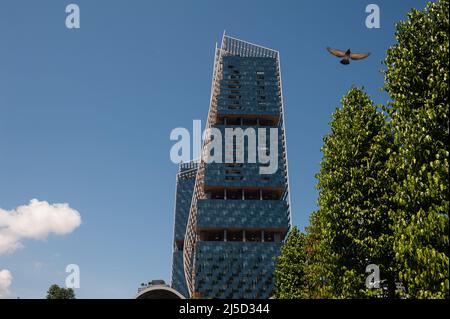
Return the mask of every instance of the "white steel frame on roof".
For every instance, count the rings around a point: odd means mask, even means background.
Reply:
[[[213,124],[212,121],[217,111],[217,98],[219,91],[222,57],[231,55],[243,57],[264,57],[275,58],[277,61],[280,80],[281,104],[281,114],[280,119],[284,136],[282,140],[284,145],[287,185],[286,190],[289,209],[289,221],[292,226],[292,218],[289,177],[288,168],[288,161],[286,139],[286,133],[284,117],[284,101],[281,80],[281,71],[280,56],[278,51],[235,38],[228,36],[224,31],[220,49],[216,43],[214,64],[211,89],[210,103],[206,125],[206,129],[210,129]],[[207,134],[206,138],[203,142],[201,157],[199,163],[187,225],[184,246],[183,257],[184,271],[188,289],[191,296],[194,291],[195,270],[195,245],[198,239],[195,231],[197,204],[197,200],[205,197],[203,186],[205,146],[209,141]]]
[[[244,57],[268,57],[278,59],[279,55],[278,51],[248,42],[241,40],[228,36],[224,33],[222,40],[221,50],[225,53],[232,55]]]

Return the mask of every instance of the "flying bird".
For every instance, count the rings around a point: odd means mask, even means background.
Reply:
[[[341,58],[343,59],[339,62],[342,64],[346,65],[350,64],[350,59],[355,60],[359,60],[367,58],[370,54],[371,53],[352,53],[350,49],[346,51],[344,51],[328,47],[327,48],[328,52],[337,57]]]

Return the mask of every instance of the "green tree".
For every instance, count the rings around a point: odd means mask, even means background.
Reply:
[[[386,109],[390,115],[399,151],[393,152],[389,162],[391,169],[396,171],[395,195],[394,200],[397,207],[390,212],[395,221],[394,229],[395,233],[394,247],[396,259],[401,267],[399,278],[405,286],[407,295],[414,298],[449,298],[449,222],[448,218],[449,204],[448,196],[449,174],[448,158],[449,154],[449,102],[448,98],[449,62],[449,0],[442,0],[429,4],[424,11],[412,10],[408,15],[408,19],[397,24],[396,31],[397,43],[389,49],[386,60],[385,87],[393,101]]]
[[[275,297],[281,299],[296,299],[304,297],[305,284],[304,273],[304,267],[306,260],[305,239],[305,235],[299,231],[296,227],[293,227],[290,232],[281,250],[280,256],[276,258],[275,281]]]
[[[318,212],[313,212],[310,217],[310,223],[306,230],[305,243],[306,247],[306,262],[304,267],[306,286],[305,297],[313,299],[327,299],[333,297],[331,286],[327,279],[332,277],[333,266],[330,259],[330,256],[326,254],[328,252],[326,238],[327,232],[325,231],[326,227]]]
[[[337,108],[332,116],[331,131],[324,139],[323,154],[320,173],[318,174],[319,210],[312,215],[312,226],[308,230],[308,236],[312,241],[309,255],[311,258],[309,271],[315,279],[316,288],[315,295],[342,298],[366,297],[375,294],[386,294],[392,297],[395,293],[395,267],[393,261],[391,221],[389,217],[392,176],[386,165],[390,152],[394,150],[393,136],[384,116],[361,89],[353,88],[342,99],[342,108]],[[365,279],[368,275],[365,271],[369,263],[378,265],[387,290],[374,291],[365,287]]]
[[[54,284],[48,289],[46,299],[75,299],[75,294],[73,289],[71,288],[62,288],[55,284]]]

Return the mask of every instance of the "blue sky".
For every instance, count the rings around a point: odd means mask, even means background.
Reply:
[[[13,276],[10,297],[41,298],[52,283],[64,284],[66,265],[74,263],[81,267],[81,288],[75,291],[79,298],[132,298],[141,282],[159,278],[170,281],[175,181],[177,166],[170,161],[169,152],[174,142],[169,139],[170,131],[177,127],[191,128],[193,119],[205,120],[208,109],[214,47],[225,29],[229,35],[279,50],[281,55],[293,217],[294,223],[302,228],[307,225],[309,214],[316,209],[315,175],[320,167],[322,138],[327,133],[331,114],[352,84],[365,87],[376,103],[385,103],[389,97],[380,92],[383,82],[381,61],[387,48],[394,43],[394,22],[403,19],[411,7],[424,8],[426,1],[399,0],[391,1],[237,1],[181,0],[177,1],[73,0],[81,8],[81,29],[69,30],[65,26],[67,0],[1,0],[0,5],[0,209],[11,211],[35,198],[53,203],[66,203],[80,212],[83,224],[72,233],[64,236],[51,236],[45,241],[23,240],[24,248],[0,256],[0,269],[9,269]],[[369,59],[343,66],[325,51],[326,46],[373,52]],[[379,4],[381,11],[381,29],[365,28],[365,7],[371,3]]]

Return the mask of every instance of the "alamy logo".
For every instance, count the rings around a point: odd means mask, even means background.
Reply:
[[[376,289],[380,288],[380,282],[381,284],[380,277],[380,270],[377,264],[371,264],[366,267],[366,273],[370,273],[369,274],[366,278],[366,282],[365,283],[367,288],[372,289]]]
[[[66,268],[66,273],[70,273],[69,274],[66,278],[65,283],[67,288],[77,289],[80,288],[80,269],[78,265],[74,264],[68,264]]]
[[[370,13],[366,18],[365,23],[367,28],[371,29],[372,28],[380,28],[380,9],[378,5],[374,4],[370,4],[366,6],[366,13]]]
[[[273,174],[277,172],[278,168],[279,138],[279,129],[272,127],[260,127],[256,128],[250,127],[245,128],[237,127],[227,127],[222,130],[214,127],[208,129],[201,135],[201,120],[193,120],[193,153],[194,157],[200,156],[200,152],[205,163],[260,163],[259,174]],[[177,141],[172,147],[170,151],[170,157],[173,163],[177,164],[191,161],[191,135],[188,129],[179,127],[172,130],[169,138],[173,141]],[[202,151],[202,136],[206,142]]]
[[[66,19],[65,24],[68,29],[79,29],[80,27],[80,9],[78,5],[76,4],[70,4],[66,6],[65,12],[69,14],[67,15]]]

